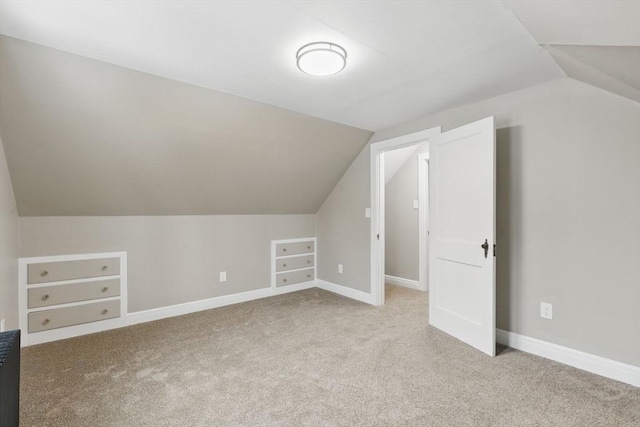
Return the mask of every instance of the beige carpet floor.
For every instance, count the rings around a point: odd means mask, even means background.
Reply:
[[[318,289],[313,289],[78,338],[23,349],[21,395],[21,425],[26,426],[316,426],[387,425],[428,426],[640,426],[640,389],[511,349],[500,349],[499,355],[492,359],[427,325],[427,294],[389,285],[384,308],[371,307]]]

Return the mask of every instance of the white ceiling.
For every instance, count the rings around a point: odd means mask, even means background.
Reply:
[[[21,1],[3,0],[0,4],[0,32],[6,35],[133,69],[258,101],[368,130],[376,130],[426,114],[506,93],[565,76],[547,52],[542,49],[505,4],[498,1],[181,1]],[[315,78],[299,72],[295,66],[295,52],[304,43],[327,39],[346,47],[349,56],[347,68],[339,75],[327,78]],[[510,5],[521,13],[525,9]]]
[[[640,103],[640,0],[574,0],[552,1],[510,0],[505,2],[541,46],[542,44],[550,53],[556,62],[564,71],[570,77],[628,98]]]
[[[513,11],[539,44],[550,45],[635,46],[640,46],[640,0],[566,0],[545,1],[537,0],[507,0],[506,3]]]

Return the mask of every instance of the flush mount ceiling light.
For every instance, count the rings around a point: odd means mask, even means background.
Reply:
[[[327,42],[313,42],[303,46],[296,52],[296,62],[299,69],[305,73],[315,76],[327,76],[336,74],[342,70],[346,65],[347,54],[345,49],[333,43]]]

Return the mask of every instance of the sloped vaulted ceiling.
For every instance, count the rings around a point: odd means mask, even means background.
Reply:
[[[500,1],[248,1],[130,0],[126,1],[2,0],[0,4],[1,61],[0,130],[21,215],[121,215],[315,213],[373,131],[416,117],[563,77],[563,72]],[[304,43],[328,39],[348,49],[348,67],[335,78],[317,79],[299,72],[295,65],[295,52]]]
[[[133,215],[315,213],[349,165],[371,136],[371,132],[210,90],[189,85],[3,36],[0,40],[0,128],[20,215]]]
[[[130,0],[126,1],[4,0],[0,1],[0,130],[21,215],[122,215],[314,213],[374,131],[422,116],[568,76],[638,100],[636,56],[640,35],[637,0],[499,1],[495,0],[355,1],[252,1]],[[337,77],[315,79],[296,70],[294,53],[304,43],[329,39],[348,50],[348,66]]]
[[[569,77],[573,78],[622,96],[640,103],[640,0],[568,0],[558,1],[510,0],[505,2],[541,46],[545,48]]]

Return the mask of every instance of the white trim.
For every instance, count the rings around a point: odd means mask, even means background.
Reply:
[[[496,338],[498,343],[529,353],[539,356],[599,375],[635,386],[640,388],[640,367],[634,366],[548,342],[504,330],[496,329]]]
[[[316,282],[316,287],[334,293],[359,301],[372,305],[376,305],[375,300],[372,295],[364,292],[340,285],[332,283],[319,279]]]
[[[118,252],[97,253],[83,254],[71,254],[50,256],[30,257],[20,258],[21,261],[27,264],[42,263],[65,261],[69,261],[93,259],[111,258],[115,258],[126,257],[127,253],[126,251],[122,251]]]
[[[261,289],[195,301],[134,312],[129,313],[129,325],[131,325],[169,318],[211,309],[235,304],[272,296],[272,291],[270,287]]]
[[[388,284],[400,286],[417,290],[424,291],[421,287],[419,281],[398,277],[389,275],[385,275],[385,282]]]
[[[429,219],[428,208],[429,192],[428,185],[429,163],[429,153],[420,153],[418,156],[418,177],[419,223],[418,227],[419,247],[418,253],[419,275],[419,290],[428,291],[428,229]]]
[[[128,305],[127,278],[127,251],[102,253],[57,255],[53,256],[29,257],[19,258],[19,327],[22,331],[21,347],[54,341],[127,326]],[[120,300],[120,316],[116,318],[87,323],[32,333],[28,333],[28,313],[64,307],[78,306],[89,303],[103,302],[112,300]],[[93,259],[101,259],[103,258],[119,258],[120,266],[120,274],[108,276],[58,281],[34,284],[28,284],[28,264],[71,261]],[[67,284],[117,279],[120,281],[120,295],[106,298],[95,299],[28,309],[28,289]]]
[[[277,287],[273,290],[272,295],[273,296],[304,290],[312,288],[316,286],[316,280],[314,280],[283,286]]]
[[[370,243],[371,279],[371,295],[375,305],[384,305],[384,246],[385,241],[384,224],[384,185],[380,185],[384,180],[384,165],[383,160],[384,152],[399,148],[415,145],[425,142],[431,137],[441,133],[441,127],[440,126],[370,144],[370,176],[371,226]],[[379,233],[380,238],[376,237]]]
[[[25,347],[49,342],[56,341],[109,330],[126,327],[126,313],[121,313],[121,317],[76,325],[67,327],[32,333],[28,333],[27,329],[22,329],[22,335],[24,338],[21,342],[21,347]]]
[[[311,237],[286,239],[274,240],[271,242],[276,242],[277,244],[288,243],[298,243],[303,242],[312,241],[316,242],[316,237],[312,236],[309,236]]]
[[[287,259],[301,257],[312,255],[314,255],[314,252],[311,252],[307,253],[303,253],[291,255],[278,256],[276,257],[278,260],[283,259]],[[309,267],[304,267],[307,268]]]
[[[278,272],[276,266],[277,260],[287,258],[299,257],[313,255],[314,259],[313,268],[313,282],[317,279],[317,237],[308,237],[306,238],[283,239],[279,240],[271,240],[271,256],[270,254],[271,261],[270,286],[274,293],[274,295],[279,294],[276,290],[277,288],[276,284],[277,274],[287,273],[300,270],[307,269],[308,267],[297,269],[282,271]],[[314,246],[314,250],[313,252],[290,255],[277,256],[276,252],[276,247],[278,244],[289,243],[299,243],[301,242],[313,242]],[[307,284],[309,282],[303,282],[303,284]],[[292,284],[287,286],[293,286]]]
[[[129,325],[134,325],[188,314],[217,308],[274,296],[298,291],[311,288],[315,286],[315,281],[311,281],[274,289],[269,287],[233,294],[168,306],[150,309],[136,312],[132,312],[128,314]]]
[[[44,282],[31,284],[27,284],[28,289],[33,289],[45,287],[64,285],[71,284],[82,283],[86,283],[111,280],[120,278],[120,275],[113,275],[109,276],[103,276],[87,278],[79,279],[74,279],[58,281],[50,282]]]
[[[59,308],[71,307],[85,305],[92,302],[104,302],[116,300],[120,300],[120,295],[114,295],[114,296],[98,298],[86,299],[78,301],[73,302],[61,303],[43,306],[38,307],[28,308],[29,313],[58,309]]]

